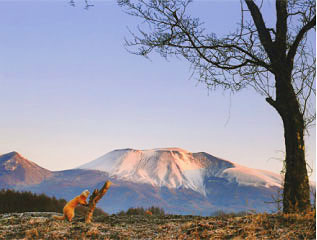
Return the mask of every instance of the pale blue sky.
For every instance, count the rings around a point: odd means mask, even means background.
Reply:
[[[129,54],[123,47],[125,37],[129,37],[127,26],[133,29],[139,20],[124,14],[114,1],[95,1],[95,6],[88,11],[84,10],[82,2],[78,0],[75,8],[70,6],[67,1],[0,1],[0,131],[0,153],[16,151],[40,165],[51,170],[61,170],[75,167],[92,160],[114,149],[125,148],[147,149],[162,147],[179,147],[193,152],[204,151],[219,157],[254,168],[265,169],[277,172],[281,170],[284,144],[282,123],[276,111],[266,103],[264,98],[251,90],[244,90],[232,96],[222,91],[208,93],[205,86],[198,84],[194,77],[190,78],[191,72],[187,61],[172,58],[168,62],[154,54],[149,61],[141,57]],[[194,6],[193,13],[200,16],[209,29],[220,35],[234,29],[239,20],[240,8],[239,1],[198,1]],[[316,148],[315,127],[306,141],[307,157],[309,163],[315,168]],[[266,10],[269,17],[275,9],[269,6]]]

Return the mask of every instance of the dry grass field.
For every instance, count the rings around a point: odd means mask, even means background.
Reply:
[[[316,239],[316,224],[315,211],[304,215],[290,214],[286,215],[282,214],[252,214],[244,216],[233,216],[227,215],[215,217],[182,216],[176,215],[154,216],[137,215],[133,216],[123,215],[113,215],[97,217],[93,219],[94,222],[87,225],[82,217],[75,217],[72,223],[52,219],[52,215],[57,213],[32,213],[13,213],[0,215],[0,239],[109,239],[197,239],[304,239]]]

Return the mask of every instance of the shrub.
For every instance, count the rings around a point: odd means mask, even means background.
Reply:
[[[239,217],[248,215],[253,214],[255,214],[255,212],[242,211],[238,212],[226,212],[222,210],[218,210],[213,212],[209,215],[212,217]]]
[[[162,216],[166,214],[165,213],[163,209],[158,207],[153,206],[146,209],[142,208],[144,207],[129,208],[125,213],[125,211],[121,211],[117,214],[122,216],[125,215],[149,215],[145,213],[147,212],[147,211],[152,213],[152,215],[158,215]]]

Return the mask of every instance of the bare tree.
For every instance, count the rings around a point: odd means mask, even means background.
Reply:
[[[132,35],[132,40],[126,40],[126,44],[132,53],[147,57],[151,52],[155,51],[165,58],[171,55],[182,56],[192,64],[194,71],[203,82],[211,89],[221,88],[231,90],[235,92],[246,87],[251,87],[264,96],[266,100],[278,113],[283,121],[285,142],[286,157],[285,161],[286,169],[283,196],[283,212],[304,211],[310,207],[309,188],[305,157],[304,137],[305,129],[315,121],[315,111],[313,103],[316,93],[314,81],[315,77],[315,55],[313,47],[307,39],[307,33],[312,29],[316,29],[315,0],[276,0],[276,20],[275,27],[271,28],[267,27],[261,12],[262,1],[241,0],[241,21],[236,31],[220,38],[213,33],[207,33],[199,18],[192,17],[186,12],[192,0],[118,0],[118,4],[129,14],[144,19],[143,24],[139,25],[137,33],[130,31]]]
[[[89,199],[89,201],[87,205],[89,209],[88,210],[85,218],[85,222],[87,223],[91,223],[92,218],[94,210],[95,210],[96,206],[96,205],[100,199],[104,196],[110,187],[112,183],[111,181],[106,181],[101,189],[95,189]]]

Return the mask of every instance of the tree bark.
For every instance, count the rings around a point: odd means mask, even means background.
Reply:
[[[96,189],[94,191],[92,195],[90,196],[88,204],[89,209],[86,215],[85,220],[86,223],[90,223],[97,203],[106,193],[107,191],[110,187],[112,183],[110,181],[106,181],[102,188],[100,190]]]
[[[280,75],[276,74],[276,102],[271,99],[266,100],[277,110],[281,117],[283,122],[286,154],[285,163],[285,174],[283,194],[283,213],[298,212],[304,212],[310,209],[310,199],[309,182],[307,172],[305,157],[304,128],[304,121],[303,116],[300,111],[300,107],[295,93],[291,83],[291,79],[290,75],[285,77],[284,73]]]
[[[310,203],[309,184],[306,165],[305,156],[304,133],[304,129],[302,116],[297,114],[291,113],[294,111],[290,111],[287,115],[292,115],[288,117],[282,117],[284,124],[284,131],[286,151],[285,167],[286,167],[284,186],[283,195],[283,212],[287,213],[296,211],[303,212],[310,208]]]

